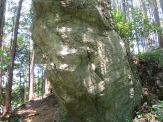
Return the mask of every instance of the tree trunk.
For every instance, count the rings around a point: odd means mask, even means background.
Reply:
[[[143,14],[145,18],[148,18],[147,14],[146,3],[145,5],[145,0],[140,0],[142,8],[143,8]]]
[[[122,0],[122,10],[124,19],[126,22],[127,11],[126,4],[126,0]]]
[[[163,14],[163,0],[158,0],[160,1],[160,5],[162,12],[162,16]]]
[[[12,48],[10,59],[8,70],[8,78],[6,84],[5,98],[4,101],[4,109],[3,116],[5,116],[9,111],[11,107],[11,100],[12,84],[13,74],[14,66],[14,62],[16,50],[17,38],[19,25],[19,21],[20,17],[22,4],[23,0],[20,0],[19,3],[18,10],[17,14],[15,27],[14,32],[14,36]]]
[[[2,69],[0,69],[0,101],[2,98],[2,73],[3,73]]]
[[[47,94],[49,93],[49,87],[48,82],[48,78],[46,74],[46,72],[44,72],[44,93]]]
[[[5,19],[5,12],[6,4],[6,0],[0,0],[0,48],[3,40],[3,30]]]
[[[0,67],[0,100],[2,96],[2,79],[3,73],[3,69],[4,68]],[[4,48],[4,44],[2,39],[1,49],[3,52]],[[1,62],[3,62],[3,58],[1,56],[0,58]]]
[[[40,80],[39,76],[40,72],[38,68],[37,77],[37,86],[36,84],[37,88],[36,87],[37,91],[37,95],[39,98],[39,92],[40,94],[39,90],[40,84]]]
[[[3,37],[4,31],[3,31],[5,20],[5,12],[6,4],[6,0],[1,0],[0,3],[0,47],[3,52]],[[2,80],[3,70],[1,66],[0,69],[0,100],[2,96]],[[0,61],[1,62],[3,62],[3,58],[1,56]]]
[[[24,86],[24,96],[23,94],[24,98],[24,104],[27,100],[26,95],[26,88],[27,90],[26,85],[27,83],[25,81]]]
[[[28,68],[29,65],[28,62],[29,64],[28,59],[28,53],[26,51],[26,68],[25,72],[24,85],[24,104],[27,100],[27,88],[28,76],[29,71],[30,72]]]
[[[152,0],[152,2],[151,2],[153,6],[154,11],[153,9],[153,11],[155,22],[158,28],[161,28],[160,20],[158,10],[157,1],[156,0]],[[162,31],[163,30],[159,29],[161,31],[158,31],[158,37],[159,47],[162,48],[163,48],[163,42]]]
[[[30,79],[30,83],[29,94],[29,100],[33,100],[34,98],[34,71],[35,57],[35,51],[33,50],[32,58],[31,67]]]
[[[125,23],[127,20],[127,1],[126,0],[122,0],[122,10]],[[127,53],[128,57],[130,57],[130,43],[128,38],[127,38],[124,40]]]
[[[24,89],[23,93],[24,103],[26,102],[27,98],[26,98],[27,86],[27,79],[26,81],[25,79],[24,83],[23,87],[24,85],[23,91]]]
[[[143,46],[143,50],[146,51],[150,48],[147,48],[151,45],[149,45],[150,41],[148,38],[150,35],[149,36],[149,31],[145,30],[148,28],[144,28],[144,34],[141,36],[143,36],[142,39],[144,45]],[[143,21],[146,21],[144,20],[149,19],[147,15],[146,1],[144,0],[140,0],[141,4],[140,3],[140,8],[142,8],[143,16]]]

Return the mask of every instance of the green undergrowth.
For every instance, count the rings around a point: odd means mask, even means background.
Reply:
[[[143,112],[141,111],[137,112],[137,115],[133,121],[134,122],[163,122],[163,101],[160,101],[156,103],[151,106],[146,105],[142,107],[146,107]]]
[[[21,119],[21,117],[17,114],[13,112],[12,113],[11,111],[10,116],[8,120],[8,122],[22,122]]]
[[[150,63],[154,63],[159,65],[159,67],[163,67],[163,49],[161,48],[155,48],[151,49],[151,50],[144,53],[140,53],[134,56],[134,60],[135,59],[139,61],[144,61]]]
[[[156,119],[158,119],[158,121],[163,122],[163,101],[160,102],[159,102],[156,104],[152,105],[152,109],[151,113],[153,114]]]
[[[140,107],[139,111],[136,112],[136,116],[133,122],[163,122],[163,49],[159,48],[154,48],[144,53],[140,53],[134,56],[134,58],[133,58],[137,67],[138,67],[138,71],[141,81],[141,83],[144,94],[143,102],[141,107]]]

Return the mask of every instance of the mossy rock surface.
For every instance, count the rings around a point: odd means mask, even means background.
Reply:
[[[59,111],[55,115],[54,122],[126,122],[126,119],[133,117],[135,109],[140,103],[141,99],[142,91],[140,83],[128,61],[125,47],[123,42],[116,32],[114,30],[114,25],[110,8],[107,0],[40,0],[33,0],[35,11],[35,17],[31,26],[32,38],[34,41],[34,47],[37,55],[36,57],[45,70],[52,85],[60,107]]]

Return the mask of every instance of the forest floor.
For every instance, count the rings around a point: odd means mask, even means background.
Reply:
[[[45,97],[43,98],[38,98],[25,103],[20,106],[12,111],[10,115],[10,117],[3,118],[3,120],[0,120],[0,122],[52,122],[54,115],[55,112],[58,108],[58,104],[54,94],[50,94]]]

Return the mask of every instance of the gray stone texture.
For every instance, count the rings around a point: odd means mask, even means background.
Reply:
[[[114,25],[110,9],[110,6],[107,1],[103,0],[33,0],[33,3],[35,11],[35,17],[31,26],[32,38],[34,41],[34,46],[36,53],[36,57],[46,71],[49,79],[53,87],[59,103],[60,109],[55,113],[54,122],[126,122],[127,120],[132,118],[135,108],[141,102],[141,88],[138,79],[134,76],[127,59],[126,52],[123,42],[114,30]]]

